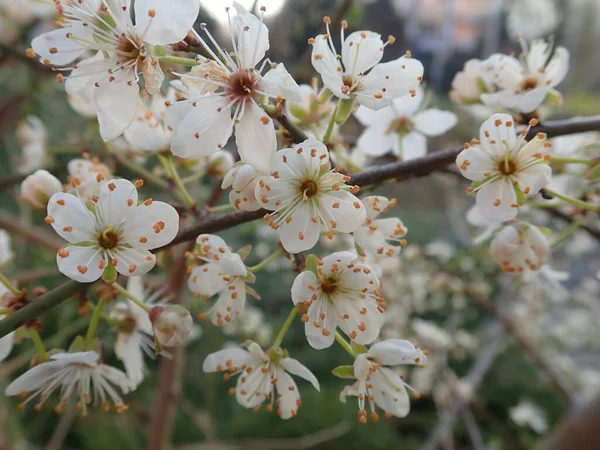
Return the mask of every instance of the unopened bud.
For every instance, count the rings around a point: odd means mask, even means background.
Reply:
[[[209,173],[215,176],[222,178],[226,175],[228,171],[232,168],[235,163],[234,159],[231,153],[223,150],[219,150],[212,155],[209,160]]]
[[[193,320],[188,310],[178,305],[166,305],[164,306],[155,306],[149,313],[150,320],[153,326],[155,338],[162,345],[166,347],[171,347],[181,345],[186,342],[193,325]]]
[[[21,199],[25,201],[34,208],[45,209],[47,205],[49,198],[54,194],[62,191],[62,184],[58,179],[48,172],[44,170],[37,170],[36,172],[26,178],[21,185]]]

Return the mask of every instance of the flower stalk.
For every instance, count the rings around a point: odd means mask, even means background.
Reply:
[[[38,331],[36,328],[33,327],[29,329],[30,335],[37,353],[39,354],[41,362],[48,362],[50,359],[46,351]]]
[[[97,326],[101,317],[101,313],[105,302],[104,297],[101,297],[95,309],[88,328],[85,341],[86,347],[90,345],[94,338],[96,332]]]
[[[21,291],[12,284],[5,275],[1,272],[0,273],[0,283],[4,285],[6,289],[10,291],[13,294],[17,296],[21,295]]]
[[[592,212],[598,214],[598,206],[586,202],[555,191],[546,187],[545,189],[544,189],[546,193],[563,201],[584,210]]]
[[[297,314],[299,310],[300,305],[296,305],[291,311],[288,316],[281,329],[275,339],[272,345],[272,348],[276,348],[280,346],[285,336]]]
[[[256,265],[248,268],[249,271],[255,273],[263,269],[269,265],[272,262],[278,258],[283,254],[283,253],[280,247],[278,249],[266,258],[263,261]]]
[[[354,358],[356,358],[356,354],[352,348],[352,347],[337,330],[335,333],[335,339],[338,343],[348,354]]]
[[[133,295],[126,289],[117,283],[116,282],[110,285],[121,294],[133,302],[147,312],[151,312],[152,308]],[[99,307],[100,303],[98,306]]]

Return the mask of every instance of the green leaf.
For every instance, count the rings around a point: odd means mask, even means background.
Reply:
[[[351,346],[353,350],[357,355],[360,354],[367,353],[368,350],[364,345],[356,343],[355,341],[351,341]]]
[[[245,246],[239,249],[238,249],[236,253],[239,255],[243,262],[249,255],[252,249],[252,245],[249,244]]]
[[[73,341],[70,346],[68,350],[69,353],[81,352],[85,351],[85,340],[83,336],[77,336]]]
[[[252,288],[248,286],[246,286],[245,290],[246,292],[257,300],[261,300],[261,296],[259,295],[257,291],[256,291]]]
[[[354,367],[351,365],[344,365],[336,367],[332,371],[333,375],[339,378],[346,379],[353,379],[355,378],[354,373]]]

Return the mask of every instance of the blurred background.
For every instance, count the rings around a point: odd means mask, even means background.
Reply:
[[[263,298],[249,301],[245,317],[222,330],[201,322],[202,332],[177,359],[184,368],[172,392],[164,386],[168,370],[150,361],[150,372],[140,387],[125,399],[131,409],[123,415],[92,410],[85,418],[72,412],[56,415],[51,400],[41,411],[16,409],[17,402],[0,395],[0,449],[150,449],[159,424],[172,421],[172,448],[182,450],[293,449],[529,449],[545,441],[571,410],[581,408],[600,391],[599,282],[596,275],[600,269],[597,241],[582,231],[553,254],[552,267],[570,273],[567,281],[538,277],[517,283],[505,277],[489,258],[485,247],[472,246],[472,230],[464,216],[474,200],[464,195],[465,182],[449,169],[427,177],[376,187],[368,191],[399,199],[394,211],[407,225],[409,244],[398,259],[378,261],[384,295],[389,303],[384,336],[410,339],[431,350],[429,368],[406,371],[406,379],[422,396],[413,400],[409,417],[359,425],[354,397],[343,405],[338,396],[347,382],[330,374],[333,367],[350,361],[337,347],[317,352],[307,345],[301,323],[294,324],[283,345],[314,372],[321,384],[320,394],[301,381],[302,406],[296,418],[285,422],[263,408],[258,412],[242,409],[228,393],[229,384],[218,374],[204,374],[201,369],[203,357],[227,344],[252,339],[267,347],[291,309],[290,287],[295,276],[292,263],[282,258],[261,273],[254,288]],[[599,0],[258,0],[239,2],[249,9],[264,5],[271,46],[267,55],[272,61],[283,62],[300,83],[310,83],[313,76],[307,39],[324,32],[322,17],[327,14],[335,24],[346,18],[350,30],[368,29],[397,40],[385,50],[384,61],[394,59],[408,51],[425,65],[425,83],[432,93],[431,105],[456,112],[460,123],[446,135],[429,141],[429,153],[458,145],[476,135],[487,111],[454,106],[447,96],[453,78],[468,59],[520,51],[517,33],[527,40],[551,37],[571,52],[570,72],[560,87],[565,105],[545,112],[552,119],[600,112]],[[0,0],[0,227],[10,232],[14,257],[5,272],[28,290],[40,286],[50,289],[65,281],[56,269],[51,230],[43,221],[44,214],[20,203],[18,182],[30,169],[24,165],[18,128],[29,115],[38,117],[46,129],[40,163],[63,181],[67,179],[67,162],[85,152],[98,157],[120,177],[137,177],[126,162],[133,159],[151,172],[157,164],[155,158],[140,159],[120,143],[105,147],[98,134],[96,121],[76,114],[52,71],[24,55],[33,37],[54,26],[54,16],[33,0]],[[87,325],[85,299],[71,300],[42,317],[47,347],[65,348]],[[235,250],[251,242],[253,249],[248,264],[259,262],[277,247],[277,236],[259,220],[219,233]],[[199,22],[206,22],[219,42],[229,43],[225,1],[203,0]],[[0,364],[0,385],[5,385],[27,368],[34,352],[29,340],[17,344],[9,359]],[[560,230],[565,224],[548,213],[532,210],[529,217],[536,224]],[[113,351],[115,332],[104,323],[103,358],[119,367]],[[205,175],[193,187],[195,198],[208,198],[219,180]],[[163,285],[168,267],[167,262],[145,278],[150,287]],[[184,289],[183,302],[197,314],[207,308]],[[172,200],[168,194],[147,186],[143,197]],[[352,119],[341,132],[356,137],[363,128]],[[323,255],[345,243],[325,243],[314,252]],[[172,417],[161,410],[170,395],[176,398]]]

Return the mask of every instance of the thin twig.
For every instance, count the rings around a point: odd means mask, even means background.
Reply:
[[[55,251],[66,243],[56,234],[38,227],[33,227],[23,222],[16,216],[6,211],[0,211],[0,227],[11,233],[21,236],[27,240],[34,242],[44,247]]]

